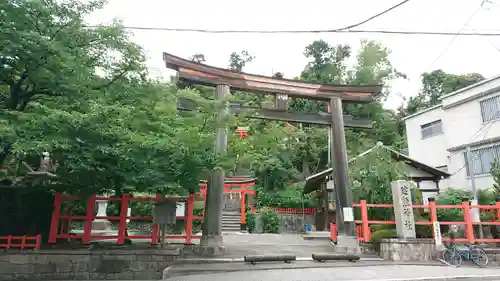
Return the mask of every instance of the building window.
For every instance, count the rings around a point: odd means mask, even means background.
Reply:
[[[500,158],[500,145],[494,145],[496,146],[484,147],[486,148],[475,149],[471,151],[471,163],[470,168],[467,158],[467,153],[465,152],[463,153],[466,165],[467,174],[469,177],[472,170],[474,175],[486,174],[490,173],[491,167],[492,162]]]
[[[444,166],[439,166],[435,167],[435,168],[445,172],[447,173],[448,171],[448,166],[446,165],[442,165]]]
[[[481,113],[483,122],[487,122],[496,120],[500,119],[500,95],[498,96],[493,97],[480,101],[480,103]]]
[[[427,124],[421,125],[421,131],[422,139],[430,138],[431,137],[442,134],[443,133],[442,122],[441,120],[437,120]]]

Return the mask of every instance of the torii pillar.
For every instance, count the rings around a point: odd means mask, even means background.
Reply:
[[[352,192],[349,185],[348,168],[348,160],[345,136],[342,103],[341,98],[330,98],[332,135],[331,142],[331,162],[335,186],[337,213],[337,228],[338,232],[337,239],[337,247],[347,248],[347,252],[353,252],[357,253],[360,251],[355,228],[352,204]]]
[[[211,174],[207,185],[205,207],[205,214],[209,214],[204,217],[204,221],[200,243],[200,254],[213,255],[218,255],[224,250],[223,246],[222,231],[222,218],[225,171],[220,167],[216,167]],[[216,126],[215,155],[222,155],[226,153],[227,149],[228,136],[227,129],[224,124],[226,119],[229,114],[229,110],[227,104],[227,99],[230,95],[230,87],[227,85],[216,85],[215,98],[217,102],[226,103],[222,107],[216,114]]]

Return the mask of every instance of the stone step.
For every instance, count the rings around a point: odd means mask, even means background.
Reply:
[[[239,216],[242,214],[238,211],[223,211],[223,216]]]
[[[229,222],[237,222],[241,221],[241,218],[239,217],[223,217],[222,219],[223,223],[224,221]]]
[[[222,228],[222,230],[240,230],[240,225],[223,225]]]

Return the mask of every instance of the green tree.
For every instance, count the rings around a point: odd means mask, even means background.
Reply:
[[[445,95],[458,90],[479,82],[485,79],[481,74],[475,73],[464,74],[462,75],[447,73],[442,70],[435,70],[428,73],[424,73],[421,75],[422,81],[421,79],[422,88],[418,95],[411,97],[407,100],[406,105],[402,105],[399,110],[401,115],[406,116],[436,105],[440,103],[440,98]]]
[[[248,50],[244,50],[239,53],[235,52],[230,53],[229,64],[229,68],[234,71],[241,72],[246,65],[251,62],[255,59],[255,57],[249,54]]]
[[[113,190],[118,193],[125,189],[130,190],[172,193],[183,193],[187,189],[197,189],[198,182],[215,163],[212,151],[213,137],[213,103],[200,98],[200,92],[191,89],[179,90],[176,86],[162,84],[148,79],[142,49],[130,41],[126,32],[118,22],[93,28],[84,27],[84,17],[89,13],[103,6],[103,1],[93,1],[82,3],[75,1],[28,1],[10,0],[0,3],[0,19],[1,41],[0,58],[2,65],[0,72],[0,131],[1,165],[6,166],[7,183],[11,185],[43,184],[52,189],[74,193],[91,193]],[[200,100],[200,110],[180,117],[176,109],[176,100],[180,95]],[[33,176],[44,169],[49,171],[53,176],[32,181]],[[48,153],[50,158],[42,159]]]

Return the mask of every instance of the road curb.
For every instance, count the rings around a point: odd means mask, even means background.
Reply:
[[[496,280],[500,280],[500,274],[497,274],[493,275],[490,274],[486,275],[459,275],[455,276],[439,277],[424,277],[408,278],[404,278],[382,279],[372,279],[372,281],[449,281],[456,280],[471,281]]]
[[[348,267],[356,268],[367,266],[378,266],[409,265],[446,266],[441,264],[406,263],[382,262],[378,259],[374,260],[362,260],[353,263],[345,261],[339,262],[327,262],[321,263],[313,261],[310,257],[309,260],[298,260],[295,262],[289,264],[283,263],[259,263],[255,265],[237,261],[230,262],[208,263],[199,263],[177,264],[165,269],[163,275],[163,279],[181,276],[208,274],[227,273],[253,270],[251,271],[272,270],[300,269],[317,268]],[[394,281],[401,281],[407,279],[395,279]],[[426,281],[424,280],[414,279],[417,281]],[[392,281],[390,279],[386,281]],[[428,280],[435,281],[433,279]]]

